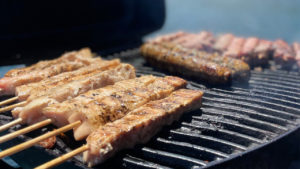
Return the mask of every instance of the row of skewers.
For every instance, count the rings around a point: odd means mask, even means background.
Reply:
[[[236,36],[230,33],[222,34],[217,36],[212,33],[207,31],[203,31],[199,33],[191,33],[180,31],[177,32],[159,36],[149,41],[153,43],[158,43],[165,42],[177,44],[190,49],[195,49],[200,51],[204,51],[210,53],[218,53],[219,55],[232,57],[233,58],[240,59],[247,63],[252,67],[260,66],[264,66],[268,65],[268,61],[273,59],[277,65],[279,65],[284,69],[291,69],[294,64],[300,67],[300,42],[295,42],[291,45],[281,39],[273,41],[262,39],[255,37],[251,37],[245,38]]]
[[[94,57],[88,47],[77,51],[69,52],[54,60],[42,61],[28,67],[11,70],[0,81],[1,95],[16,95],[13,98],[0,102],[1,106],[16,102],[15,104],[0,108],[0,112],[6,112],[12,109],[12,115],[16,119],[0,127],[0,132],[18,124],[29,124],[29,126],[0,137],[0,143],[4,142],[50,124],[54,124],[59,128],[28,141],[12,147],[0,152],[0,159],[13,154],[32,146],[46,139],[67,131],[73,129],[75,141],[86,139],[86,144],[37,168],[48,168],[59,164],[75,155],[84,152],[84,161],[90,166],[97,165],[113,155],[119,150],[132,147],[136,144],[146,142],[165,125],[170,124],[185,112],[201,107],[202,91],[185,89],[187,82],[183,79],[174,76],[158,77],[151,75],[136,77],[134,67],[128,64],[122,63],[118,59],[110,60],[104,60],[100,57]]]

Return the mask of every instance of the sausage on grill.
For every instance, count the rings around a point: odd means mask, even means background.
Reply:
[[[221,66],[229,68],[231,72],[233,79],[246,80],[249,78],[250,71],[250,67],[246,63],[239,59],[233,59],[235,58],[221,56],[217,53],[209,53],[201,51],[193,50],[181,47],[182,46],[171,43],[161,43],[161,46],[173,51],[178,52],[178,54],[182,55],[186,55],[196,57],[205,60],[213,62],[220,65]]]

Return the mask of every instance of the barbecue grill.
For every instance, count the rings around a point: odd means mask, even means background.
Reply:
[[[299,161],[300,153],[299,144],[300,132],[299,128],[300,116],[300,73],[295,71],[272,70],[272,66],[261,71],[252,70],[249,83],[243,84],[235,82],[230,86],[211,86],[200,82],[196,79],[188,79],[188,88],[195,89],[200,89],[204,91],[202,108],[192,112],[185,113],[179,121],[174,123],[170,126],[164,128],[146,144],[136,146],[132,149],[122,151],[112,158],[94,168],[221,168],[285,168],[291,166],[291,161],[295,161],[294,166],[300,166]],[[119,26],[118,22],[109,23],[107,27],[98,26],[100,32],[104,33],[89,39],[91,29],[82,29],[73,28],[70,34],[64,35],[67,39],[76,33],[82,35],[69,46],[65,46],[64,41],[53,46],[41,45],[40,52],[44,54],[46,49],[56,49],[55,52],[50,52],[42,59],[56,56],[64,50],[82,47],[84,45],[99,49],[99,54],[107,59],[120,58],[124,62],[130,63],[136,67],[138,76],[150,74],[158,76],[172,75],[149,66],[140,54],[138,48],[141,43],[141,36],[158,28],[162,25],[163,17],[157,17],[152,24],[148,24],[149,18],[138,17],[140,28],[128,28],[127,34],[119,30],[114,30],[107,35],[105,31]],[[4,159],[13,167],[32,168],[75,149],[85,143],[84,141],[77,142],[73,138],[71,131],[57,137],[57,143],[53,149],[46,149],[36,146],[30,148]],[[14,38],[18,42],[16,46],[12,40],[5,52],[11,52],[8,59],[0,63],[3,64],[32,63],[40,59],[27,57],[32,54],[31,48],[38,44],[40,38],[34,37],[34,44],[26,44],[27,40]],[[54,126],[50,125],[43,128],[4,143],[0,144],[0,149],[6,149],[54,129]],[[56,168],[88,168],[82,161],[81,156],[79,155]],[[0,114],[0,125],[12,120],[10,112]],[[160,2],[158,6],[153,6],[158,16],[164,15],[164,3]],[[65,32],[61,29],[53,38],[50,30],[46,37],[51,39],[56,43],[58,38]],[[15,131],[23,127],[22,125],[18,125],[1,134]],[[29,53],[23,52],[21,58],[16,53],[23,50],[28,49]],[[152,1],[147,1],[148,8],[150,12]],[[145,8],[137,12],[137,16],[144,12]],[[9,166],[0,161],[0,166],[10,167]],[[125,7],[132,9],[133,2]],[[139,4],[135,7],[142,9],[143,5]],[[107,39],[111,39],[110,43],[106,45]],[[0,45],[5,42],[2,37]],[[116,34],[112,40],[111,34]],[[7,99],[2,96],[1,100]],[[93,44],[101,44],[97,46]]]
[[[282,143],[291,136],[296,142],[297,131],[299,127],[300,113],[300,87],[298,83],[300,82],[300,76],[298,72],[276,71],[268,69],[261,71],[252,71],[249,84],[245,84],[233,83],[231,87],[218,87],[203,85],[195,79],[189,79],[188,88],[195,89],[200,89],[204,91],[203,102],[202,109],[187,113],[179,121],[168,127],[166,127],[148,143],[144,145],[138,145],[134,149],[122,151],[116,156],[99,166],[94,167],[109,168],[123,167],[126,168],[219,168],[227,167],[234,168],[246,168],[248,163],[250,168],[280,167],[275,161],[272,165],[272,157],[267,156],[268,152],[264,152],[268,147],[273,146],[273,151],[282,151],[280,145],[289,146]],[[46,150],[37,146],[16,154],[11,157],[22,167],[34,167],[53,158],[62,155],[83,144],[85,142],[75,142],[72,138],[71,134],[67,133],[66,137],[59,137],[56,145],[54,149]],[[134,49],[107,56],[108,59],[116,58],[120,58],[125,62],[133,64],[137,69],[137,75],[152,74],[158,76],[164,76],[169,74],[154,69],[148,65],[139,53],[139,49]],[[52,125],[24,136],[21,136],[14,140],[0,145],[2,149],[15,145],[40,134],[52,130]],[[80,156],[77,156],[59,167],[69,167],[88,168],[83,164]],[[11,119],[9,113],[1,115],[1,124]],[[18,125],[8,131],[11,132],[23,126]],[[41,157],[40,159],[33,159],[32,156]]]

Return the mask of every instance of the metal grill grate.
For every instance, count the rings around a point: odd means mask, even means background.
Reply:
[[[249,152],[265,145],[297,129],[299,125],[300,115],[300,73],[293,72],[264,70],[263,72],[256,71],[252,71],[250,80],[248,85],[242,85],[234,83],[231,87],[218,88],[205,86],[189,80],[188,88],[204,90],[203,107],[199,110],[187,113],[177,122],[170,126],[166,127],[148,143],[144,145],[139,145],[130,150],[125,150],[99,167],[103,167],[112,168],[117,166],[127,168],[206,168]],[[145,64],[143,58],[138,54],[138,50],[131,50],[126,52],[107,57],[112,58],[118,57],[122,58],[124,62],[128,62],[134,65],[137,69],[137,75],[151,74],[159,76],[165,76],[166,74],[157,71]],[[60,140],[55,149],[48,152],[57,156],[71,150],[69,146],[73,141],[66,144]],[[86,168],[81,162],[80,156],[73,160],[77,166]]]

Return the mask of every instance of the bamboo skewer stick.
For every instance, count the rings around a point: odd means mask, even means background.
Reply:
[[[17,95],[16,97],[13,97],[6,100],[0,102],[0,106],[2,106],[13,102],[18,100],[18,99]]]
[[[0,144],[7,141],[12,139],[20,135],[25,134],[32,131],[47,125],[52,123],[52,120],[50,119],[46,119],[46,120],[39,122],[27,127],[11,133],[0,137]]]
[[[16,125],[21,123],[23,120],[20,118],[18,118],[14,120],[1,126],[0,127],[0,132],[1,132],[8,129],[9,128]]]
[[[5,157],[19,152],[34,145],[35,144],[50,137],[55,136],[59,134],[67,131],[71,129],[72,129],[82,123],[80,122],[82,121],[78,121],[74,122],[58,129],[47,133],[33,139],[23,143],[17,145],[8,149],[4,150],[5,151],[0,152],[0,159],[4,158]]]
[[[68,153],[54,159],[35,168],[36,169],[44,169],[51,168],[58,165],[75,156],[80,153],[84,152],[84,151],[88,150],[88,145],[84,145]]]
[[[11,105],[1,108],[0,109],[0,113],[5,112],[11,110],[16,107],[23,106],[26,104],[26,101],[25,101]]]

